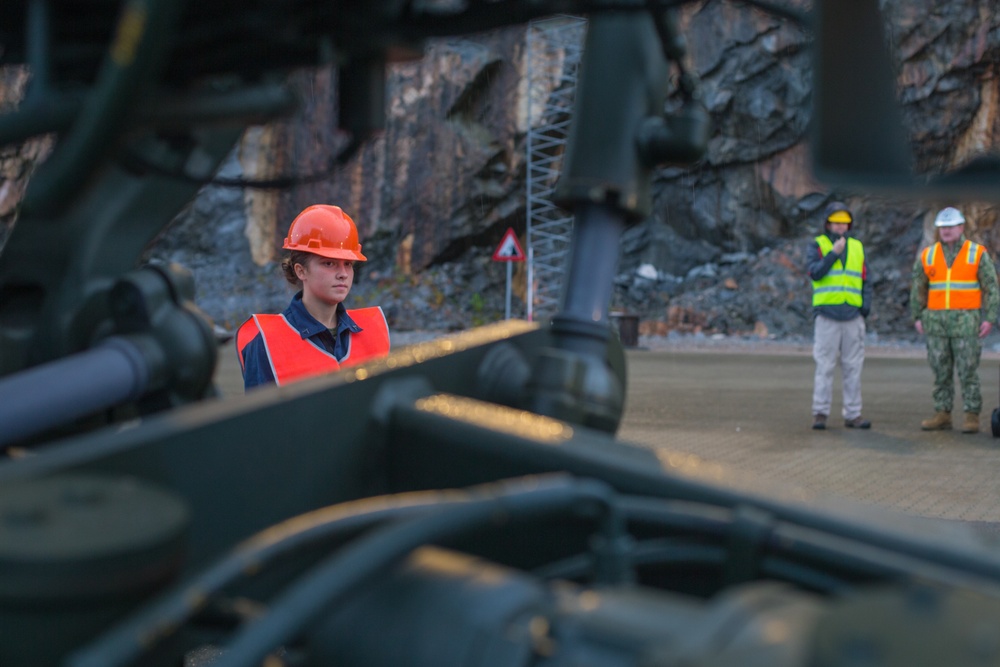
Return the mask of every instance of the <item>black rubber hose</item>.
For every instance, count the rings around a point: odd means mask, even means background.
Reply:
[[[74,653],[66,663],[68,667],[118,667],[134,664],[159,640],[169,636],[208,604],[210,600],[227,586],[243,578],[262,571],[266,565],[279,557],[305,547],[355,534],[389,522],[407,522],[430,512],[471,502],[483,497],[505,497],[530,491],[542,493],[554,488],[560,489],[571,482],[567,475],[550,475],[479,486],[460,491],[426,491],[370,498],[336,505],[298,516],[260,532],[236,547],[231,553],[184,585],[173,590],[102,637]]]
[[[270,651],[296,637],[307,623],[399,562],[420,546],[460,535],[468,530],[487,524],[581,512],[594,509],[595,505],[609,507],[612,494],[609,487],[597,481],[576,481],[564,478],[550,483],[519,484],[494,496],[442,508],[428,515],[379,529],[356,545],[348,547],[317,566],[301,578],[271,606],[269,613],[244,627],[218,661],[215,667],[243,667],[260,663]]]

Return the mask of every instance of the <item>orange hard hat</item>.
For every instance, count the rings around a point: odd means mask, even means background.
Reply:
[[[283,246],[284,249],[308,252],[329,258],[362,261],[367,259],[361,252],[357,229],[352,219],[337,206],[320,204],[307,207],[293,220]]]

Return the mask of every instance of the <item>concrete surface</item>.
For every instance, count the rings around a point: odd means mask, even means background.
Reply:
[[[923,355],[883,356],[869,352],[862,376],[864,416],[874,422],[871,430],[846,429],[840,416],[839,377],[835,386],[833,412],[826,431],[812,431],[811,398],[814,361],[807,353],[752,354],[703,351],[683,352],[630,350],[628,402],[619,438],[650,447],[685,452],[757,477],[920,516],[976,522],[1000,522],[1000,441],[990,433],[990,414],[998,404],[998,361],[993,354],[983,359],[980,369],[984,403],[980,434],[970,435],[957,431],[924,432],[919,421],[932,415],[931,372]],[[961,419],[961,402],[958,398],[954,417]]]

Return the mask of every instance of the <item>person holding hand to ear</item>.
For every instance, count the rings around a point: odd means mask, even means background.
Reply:
[[[846,428],[869,429],[872,422],[862,417],[861,375],[865,353],[866,318],[870,310],[871,300],[864,246],[858,239],[847,236],[854,222],[854,216],[845,203],[834,201],[826,207],[823,217],[823,233],[814,239],[807,253],[807,270],[813,289],[814,337],[813,355],[816,365],[812,403],[813,430],[825,430],[832,403],[833,375],[838,362],[841,368],[842,386],[842,413]]]

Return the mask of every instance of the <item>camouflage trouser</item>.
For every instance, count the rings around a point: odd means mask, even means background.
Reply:
[[[954,375],[957,374],[961,386],[964,412],[980,413],[982,405],[981,389],[978,371],[981,353],[981,340],[976,336],[949,337],[941,336],[926,336],[928,361],[935,377],[933,395],[935,411],[952,412],[954,398]]]

